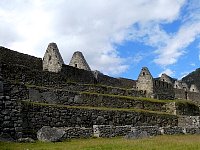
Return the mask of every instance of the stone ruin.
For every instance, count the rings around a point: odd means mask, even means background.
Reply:
[[[63,64],[64,64],[64,62],[57,46],[56,43],[49,43],[49,44],[46,51],[44,56],[43,59],[43,70],[45,71],[56,72],[60,72]]]
[[[9,136],[14,140],[23,141],[23,138],[27,138],[40,139],[44,141],[55,141],[68,138],[72,138],[93,137],[91,136],[102,137],[125,136],[128,138],[139,138],[145,136],[168,134],[200,134],[200,112],[199,108],[200,102],[200,96],[198,88],[194,85],[188,87],[186,83],[177,80],[170,77],[163,73],[160,78],[154,78],[147,67],[143,67],[139,75],[137,80],[124,79],[107,76],[97,71],[92,71],[81,52],[75,52],[69,65],[65,65],[57,46],[55,43],[50,43],[46,51],[43,59],[16,52],[3,47],[0,47],[0,109],[0,138]],[[45,137],[46,131],[50,137]],[[52,132],[54,132],[57,137],[53,137]],[[16,59],[12,59],[14,55]]]
[[[91,71],[91,70],[82,53],[78,51],[74,52],[74,53],[69,64],[69,66],[72,66],[77,68],[82,69],[89,71]]]

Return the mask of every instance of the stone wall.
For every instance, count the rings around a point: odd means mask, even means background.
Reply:
[[[93,125],[93,129],[94,137],[105,137],[110,138],[108,137],[124,136],[129,132],[132,131],[133,126],[129,125],[121,126],[105,125]]]
[[[137,132],[137,134],[144,133],[145,131],[148,137],[150,136],[165,135],[185,134],[200,134],[200,128],[198,127],[181,127],[177,126],[171,127],[167,127],[149,126],[139,126],[135,127],[126,125],[127,126],[122,126],[104,125],[94,125],[93,127],[94,133],[94,137],[112,137],[129,135],[131,133]],[[135,137],[131,137],[129,138],[133,138]]]
[[[153,88],[154,98],[161,99],[167,99],[169,100],[174,99],[175,95],[173,86],[171,85],[173,84],[169,84],[169,83],[158,80],[154,80],[153,83]]]
[[[166,112],[172,114],[177,115],[181,115],[196,116],[200,115],[200,111],[198,106],[193,103],[192,103],[188,101],[176,101],[172,102],[166,103],[165,108]]]
[[[88,85],[84,85],[73,83],[69,83],[64,85],[65,88],[44,87],[28,85],[26,86],[23,84],[16,83],[14,84],[10,84],[10,88],[11,92],[10,93],[11,98],[22,100],[29,100],[33,102],[37,102],[53,104],[58,104],[76,106],[82,106],[105,107],[115,108],[136,109],[141,109],[155,111],[165,112],[177,115],[199,115],[199,107],[187,101],[183,102],[179,101],[175,102],[171,102],[159,100],[154,100],[142,98],[132,97],[130,96],[137,96],[139,95],[138,91],[131,90],[131,93],[129,93],[125,89],[121,89],[109,87],[107,88],[103,86]],[[101,92],[105,91],[107,94],[95,93],[90,93],[90,89],[93,92]],[[75,90],[87,90],[87,92],[81,92]],[[71,90],[65,90],[69,88]],[[111,94],[117,94],[115,95],[109,95]],[[74,84],[77,85],[78,86],[74,86]],[[106,88],[107,90],[103,89]]]
[[[200,93],[194,92],[188,92],[188,99],[196,104],[200,106]]]
[[[10,97],[8,96],[1,96],[0,99],[0,135],[9,135],[13,138],[21,138],[22,136],[23,128],[22,130],[22,125],[21,108],[21,104],[17,101],[14,99],[10,99]]]
[[[133,84],[134,86],[136,81],[130,79],[128,80],[121,78],[114,78],[106,75],[100,74],[98,76],[97,82],[98,84],[112,86],[117,87],[128,88],[130,88],[128,89],[133,88]]]
[[[187,95],[186,91],[185,91],[182,89],[180,89],[174,88],[175,95],[175,99],[184,99],[182,100],[187,99]]]
[[[200,116],[179,116],[178,121],[178,126],[182,127],[195,128],[199,128],[200,126]]]
[[[199,116],[200,114],[199,107],[196,105],[190,102],[184,101],[180,102],[182,101],[176,103],[176,114],[179,115],[195,116]]]
[[[200,105],[200,93],[187,91],[187,92],[182,89],[174,89],[175,93],[175,98],[178,99],[186,99],[193,102],[198,105]]]
[[[77,104],[82,105],[92,106],[99,107],[103,107],[118,108],[135,109],[139,109],[155,111],[166,112],[165,105],[167,103],[160,101],[161,102],[157,101],[140,99],[131,97],[127,97],[110,95],[97,94],[85,93],[81,93],[76,99]]]
[[[60,72],[63,64],[64,64],[64,62],[57,46],[56,43],[49,43],[49,44],[46,51],[44,56],[43,59],[43,70],[53,72]]]
[[[32,69],[42,70],[42,60],[43,59],[39,58],[25,54],[14,51],[3,47],[0,47],[0,59],[1,63],[12,64],[16,64],[28,67]]]
[[[2,64],[2,76],[3,76],[5,80],[10,80],[18,82],[23,82],[28,84],[37,85],[55,85],[64,84],[68,82],[74,82],[92,84],[97,83],[96,80],[93,75],[92,72],[65,65],[63,65],[61,73],[57,73],[45,71],[33,70],[30,68],[25,66],[9,64]],[[131,85],[129,84],[128,86],[127,81],[123,80],[123,81],[118,79],[107,76],[102,75],[102,77],[99,81],[98,84],[102,84],[119,87],[126,87]],[[106,80],[108,80],[107,84]]]
[[[83,127],[91,127],[96,124],[99,125],[103,124],[108,125],[130,125],[135,126],[150,125],[155,126],[153,125],[162,126],[176,126],[178,122],[177,121],[177,116],[170,115],[158,114],[143,112],[126,111],[110,110],[99,109],[78,107],[67,107],[55,105],[40,104],[36,104],[28,102],[23,102],[22,106],[23,118],[23,130],[32,130],[36,131],[42,127],[42,126],[61,127],[65,126],[66,127],[82,126]]]
[[[2,65],[3,73],[3,77],[6,79],[11,79],[19,81],[33,83],[33,84],[37,83],[37,79],[39,80],[38,82],[42,84],[47,84],[47,82],[49,82],[48,84],[55,83],[74,82],[87,83],[94,84],[98,83],[99,84],[113,86],[119,87],[132,88],[134,84],[135,86],[135,82],[134,80],[119,78],[119,79],[111,77],[101,74],[98,75],[98,79],[96,79],[91,71],[88,71],[65,65],[62,66],[62,70],[60,74],[56,74],[44,72],[40,72],[42,71],[42,60],[43,59],[13,51],[3,47],[0,47],[1,52],[0,55],[0,59],[3,66]],[[40,80],[45,80],[45,82]]]
[[[78,51],[74,52],[74,53],[70,61],[69,65],[77,68],[82,69],[89,71],[91,71],[91,70],[82,53]]]
[[[136,88],[137,90],[141,90],[145,92],[147,96],[148,97],[149,97],[153,98],[152,93],[153,95],[154,90],[153,92],[154,88],[153,90],[153,78],[150,72],[147,67],[143,67],[138,77],[138,79],[136,83]]]
[[[24,66],[7,64],[2,64],[2,75],[5,80],[10,80],[18,82],[23,82],[28,84],[37,85],[46,85],[63,84],[69,81],[73,81],[81,83],[88,83],[93,84],[94,82],[94,78],[92,73],[87,71],[64,65],[63,66],[62,71],[59,73],[50,72],[46,71],[33,70],[30,68]]]

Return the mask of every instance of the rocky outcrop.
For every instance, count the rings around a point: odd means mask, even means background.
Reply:
[[[25,138],[20,138],[16,141],[18,142],[23,143],[34,143],[36,141],[31,138],[27,137]]]

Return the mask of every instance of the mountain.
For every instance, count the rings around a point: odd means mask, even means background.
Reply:
[[[188,84],[190,88],[191,83],[192,84],[195,84],[198,88],[199,90],[200,88],[200,68],[199,68],[194,71],[190,73],[186,76],[181,79]]]

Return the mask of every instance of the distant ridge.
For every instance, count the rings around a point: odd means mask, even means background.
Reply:
[[[186,76],[182,78],[183,81],[187,83],[190,88],[191,84],[195,84],[199,90],[200,88],[200,68],[199,68],[194,71],[190,73]]]

